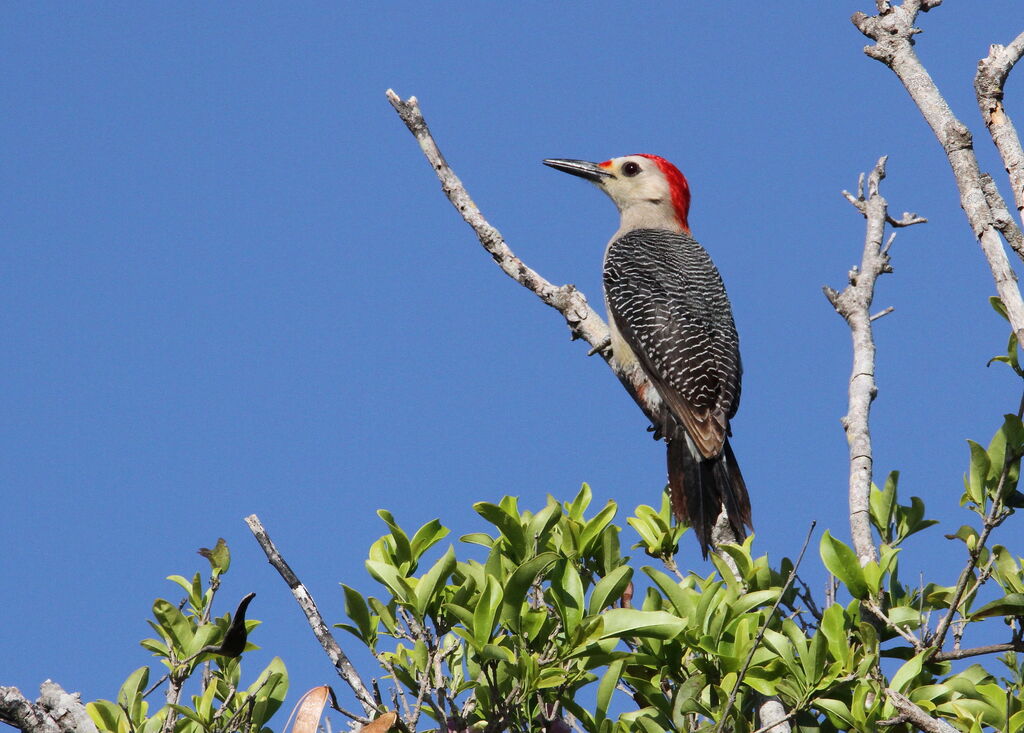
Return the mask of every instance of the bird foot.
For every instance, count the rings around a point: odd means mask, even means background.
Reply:
[[[592,356],[598,353],[602,353],[608,351],[611,345],[611,338],[608,336],[598,344],[588,351],[587,356]]]

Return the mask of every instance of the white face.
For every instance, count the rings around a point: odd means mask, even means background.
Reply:
[[[614,158],[599,166],[614,175],[602,179],[597,183],[612,199],[621,211],[639,203],[672,206],[670,186],[655,162],[647,158],[633,155]]]

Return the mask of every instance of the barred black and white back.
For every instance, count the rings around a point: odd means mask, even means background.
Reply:
[[[728,442],[729,422],[739,407],[742,370],[737,333],[723,281],[708,253],[688,233],[657,229],[634,229],[611,241],[605,254],[604,288],[613,334],[613,346],[625,344],[633,354],[618,354],[618,358],[635,356],[667,406],[661,430],[668,442],[668,474],[674,514],[693,527],[705,556],[711,543],[711,531],[723,505],[737,538],[745,536],[744,525],[752,526],[748,493]]]

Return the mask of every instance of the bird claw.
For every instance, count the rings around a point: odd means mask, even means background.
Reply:
[[[653,439],[657,441],[663,439],[664,435],[659,427],[651,425],[645,429],[649,432],[653,433]]]
[[[588,351],[587,356],[592,356],[600,352],[603,352],[609,349],[611,345],[611,340],[610,336],[608,336],[598,344]]]

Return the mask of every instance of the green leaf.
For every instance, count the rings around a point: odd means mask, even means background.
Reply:
[[[811,703],[812,706],[821,710],[827,714],[838,723],[837,727],[842,729],[855,726],[854,717],[846,703],[832,698],[815,698]]]
[[[884,542],[892,542],[890,527],[896,502],[899,471],[891,471],[887,477],[883,491],[873,485],[870,495],[870,512],[872,520],[881,537]]]
[[[585,524],[580,537],[580,551],[585,554],[591,551],[591,546],[604,530],[614,517],[617,511],[617,504],[613,501],[609,500],[605,507],[593,518]]]
[[[356,636],[369,645],[375,633],[371,625],[369,611],[365,601],[361,594],[347,585],[342,584],[345,597],[345,613],[355,623],[358,630]]]
[[[601,615],[603,625],[600,631],[600,639],[611,638],[640,637],[660,639],[674,639],[682,633],[686,625],[682,619],[665,611],[645,611],[633,609],[609,609]]]
[[[1005,616],[1024,616],[1024,594],[1020,593],[1012,593],[1001,598],[986,604],[970,615],[971,620],[978,620],[986,618]]]
[[[460,537],[460,541],[469,544],[475,544],[490,548],[493,546],[494,540],[491,536],[485,533],[470,533]]]
[[[537,555],[522,563],[512,574],[505,585],[503,614],[509,617],[514,616],[518,605],[522,603],[530,587],[535,581],[539,575],[547,571],[560,558],[556,553],[546,552]]]
[[[410,544],[410,548],[413,560],[417,562],[426,551],[449,534],[449,530],[442,525],[438,519],[434,519],[421,527],[414,535]]]
[[[853,597],[860,599],[868,598],[868,589],[862,569],[853,550],[831,536],[830,531],[826,529],[820,544],[820,551],[823,562],[828,570],[845,585]]]
[[[132,673],[121,686],[118,695],[118,704],[126,708],[131,707],[134,701],[145,689],[148,683],[149,675],[149,668],[144,666],[139,668]]]
[[[527,540],[525,532],[518,516],[514,516],[501,506],[486,502],[479,502],[474,505],[474,510],[486,520],[496,526],[509,545],[509,555],[514,562],[522,562],[527,554]]]
[[[827,640],[829,650],[833,657],[847,665],[848,665],[852,654],[852,650],[849,642],[849,633],[847,629],[845,611],[841,604],[833,604],[824,610],[819,633],[824,634]]]
[[[584,513],[591,503],[592,497],[591,489],[587,483],[583,483],[579,492],[572,502],[567,508],[566,512],[569,518],[578,522],[583,522]]]
[[[179,657],[187,656],[186,652],[193,638],[193,631],[189,622],[178,608],[164,599],[157,599],[153,605],[153,613],[157,620],[160,628],[166,633]]]
[[[230,566],[231,557],[228,546],[223,538],[218,538],[214,548],[199,548],[198,553],[209,561],[212,570],[215,575],[221,575],[227,572]]]
[[[997,296],[989,296],[989,302],[993,310],[1009,322],[1009,318],[1007,310],[1001,299]]]
[[[591,594],[588,610],[589,614],[596,614],[605,608],[615,603],[619,599],[631,580],[633,572],[631,567],[624,565],[617,568],[600,580],[595,586]]]
[[[991,465],[989,457],[985,449],[975,441],[967,440],[971,453],[971,460],[969,476],[966,487],[970,500],[979,506],[984,505],[986,483]]]
[[[550,495],[548,495],[547,503],[545,507],[531,518],[527,527],[527,534],[529,541],[534,542],[540,538],[545,536],[550,529],[562,518],[562,509],[561,504]]]
[[[692,713],[699,712],[701,708],[699,701],[700,694],[707,685],[707,677],[703,674],[694,674],[681,683],[676,691],[673,701],[672,714],[672,721],[678,730],[685,730],[687,722],[683,716]]]
[[[373,560],[368,560],[364,563],[368,571],[373,578],[387,587],[396,599],[405,604],[410,606],[414,605],[415,594],[411,586],[405,578],[401,576],[395,567],[387,563]]]
[[[412,553],[411,545],[405,532],[400,528],[390,512],[384,509],[378,509],[377,514],[391,530],[391,535],[394,545],[394,557],[396,565],[404,572],[409,573],[414,572],[415,564]]]
[[[287,671],[283,662],[279,657],[274,657],[254,683],[248,689],[248,694],[256,700],[252,710],[252,722],[259,731],[280,707],[284,700],[288,689],[288,680]]]
[[[897,672],[892,678],[889,686],[899,692],[905,692],[906,687],[921,671],[923,662],[927,652],[922,652],[903,664]]]
[[[607,717],[607,711],[615,688],[620,678],[624,664],[624,660],[619,659],[611,662],[602,678],[598,688],[595,713],[595,720],[598,725]]]
[[[567,634],[572,637],[583,617],[585,607],[584,594],[581,578],[573,563],[567,560],[559,562],[559,567],[554,571],[549,592]]]
[[[86,710],[89,716],[100,731],[118,733],[122,728],[127,729],[127,719],[123,710],[112,702],[105,700],[97,700],[86,705]]]
[[[642,569],[655,583],[672,604],[678,616],[685,619],[693,619],[696,615],[696,606],[691,594],[696,594],[690,589],[684,589],[678,582],[660,570],[645,565]]]
[[[456,557],[453,549],[450,545],[448,550],[418,582],[415,589],[415,610],[418,618],[422,619],[426,613],[440,586],[442,588],[456,566]]]
[[[474,610],[472,635],[477,648],[481,650],[489,640],[502,602],[502,588],[497,579],[489,575],[486,579],[485,586],[482,590],[477,606]]]

